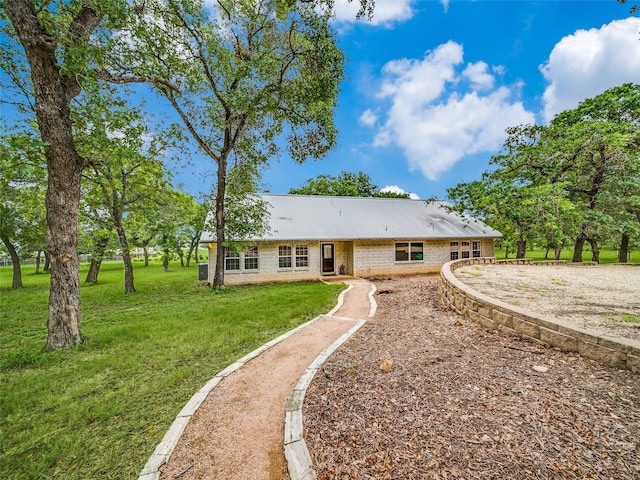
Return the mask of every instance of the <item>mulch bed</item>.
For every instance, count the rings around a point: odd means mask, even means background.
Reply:
[[[376,279],[378,309],[375,317],[328,359],[309,387],[303,411],[305,436],[319,479],[640,479],[640,375],[607,367],[573,353],[563,352],[485,329],[443,307],[438,295],[439,276]],[[387,374],[379,368],[386,360],[394,362]]]

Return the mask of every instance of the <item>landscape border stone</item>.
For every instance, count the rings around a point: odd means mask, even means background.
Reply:
[[[511,305],[479,292],[455,277],[454,270],[463,266],[489,264],[510,264],[540,266],[566,264],[562,261],[536,262],[530,259],[499,261],[492,257],[452,260],[443,266],[440,273],[440,294],[446,304],[454,310],[486,328],[499,330],[507,334],[523,337],[537,343],[567,351],[575,351],[588,358],[619,368],[626,368],[636,373],[640,373],[640,341],[610,335],[598,330],[582,328],[562,319],[535,313],[527,309]]]
[[[312,460],[303,436],[304,432],[302,409],[306,392],[316,373],[331,354],[364,325],[367,321],[360,319],[351,329],[323,351],[305,371],[302,375],[288,399],[285,412],[284,447],[290,480],[318,480],[312,465]],[[372,284],[368,297],[371,306],[368,317],[374,317],[377,306],[373,296],[376,290],[376,285]],[[331,312],[338,311],[338,307]]]

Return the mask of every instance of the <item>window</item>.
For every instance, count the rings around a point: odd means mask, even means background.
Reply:
[[[461,258],[469,258],[470,256],[470,242],[468,241],[462,241],[461,244]]]
[[[422,261],[423,259],[423,244],[421,243],[411,243],[410,254],[411,261]]]
[[[472,257],[475,258],[480,258],[481,256],[481,242],[479,241],[473,241],[472,244]]]
[[[292,247],[285,245],[278,247],[278,267],[282,269],[288,268],[292,268]]]
[[[404,262],[413,261],[411,262],[423,261],[424,257],[424,246],[422,242],[399,242],[395,244],[395,262]]]
[[[240,254],[231,250],[231,249],[225,246],[225,271],[240,271]]]
[[[244,255],[244,270],[258,270],[258,246],[250,246],[247,251]]]
[[[450,241],[450,260],[464,259],[472,257],[477,258],[481,257],[481,241]]]
[[[295,264],[296,268],[305,268],[309,266],[308,261],[308,245],[296,245],[295,250]]]
[[[450,242],[450,260],[455,260],[459,259],[459,242],[455,241],[451,241],[453,242]]]

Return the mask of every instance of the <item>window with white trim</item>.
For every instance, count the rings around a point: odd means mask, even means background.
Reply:
[[[240,254],[234,251],[228,247],[224,247],[225,251],[225,271],[240,271]]]
[[[465,259],[470,257],[470,242],[468,241],[462,241],[461,244],[461,258]]]
[[[450,260],[455,260],[459,259],[459,242],[457,241],[451,241],[450,244]]]
[[[472,257],[473,258],[477,258],[481,257],[481,241],[468,241],[450,241],[450,260],[464,259]]]
[[[479,241],[473,241],[472,244],[472,257],[475,258],[479,258],[482,256],[481,253],[481,242]]]
[[[296,268],[306,268],[309,266],[308,257],[308,245],[295,245],[295,264]]]
[[[289,245],[282,245],[278,247],[278,267],[281,269],[288,269],[292,268],[292,247]]]
[[[244,255],[244,270],[258,270],[259,266],[258,257],[258,246],[250,246],[247,251]]]
[[[395,245],[395,262],[419,262],[423,261],[424,257],[424,244],[421,242],[397,242]]]

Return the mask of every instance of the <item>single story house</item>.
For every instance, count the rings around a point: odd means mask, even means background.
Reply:
[[[325,276],[345,275],[365,277],[381,275],[412,274],[438,272],[443,264],[453,259],[494,256],[494,240],[502,237],[499,232],[474,219],[447,212],[444,203],[405,199],[265,194],[259,194],[269,210],[268,229],[263,236],[251,240],[251,245],[244,253],[225,249],[225,284],[238,284],[289,281],[316,280]],[[200,241],[209,245],[209,278],[212,282],[215,272],[216,251],[215,231],[204,231]]]

